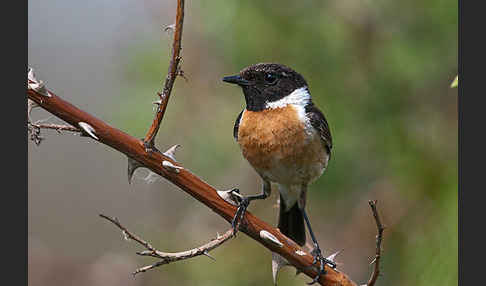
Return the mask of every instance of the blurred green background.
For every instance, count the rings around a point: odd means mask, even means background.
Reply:
[[[260,178],[243,158],[232,136],[233,122],[245,104],[240,89],[220,82],[222,76],[234,74],[246,66],[260,62],[277,62],[290,66],[306,78],[314,101],[327,117],[333,137],[333,156],[327,171],[309,190],[307,209],[325,255],[343,249],[337,259],[339,268],[358,283],[366,283],[371,270],[369,264],[374,254],[376,229],[367,201],[377,198],[379,211],[386,226],[381,276],[376,285],[456,285],[458,281],[458,168],[457,90],[448,87],[457,74],[458,32],[457,1],[215,1],[187,1],[183,40],[183,69],[188,81],[178,77],[156,144],[161,150],[179,143],[178,160],[193,172],[219,189],[238,187],[247,194],[260,192]],[[135,256],[139,245],[124,241],[116,228],[97,217],[100,212],[117,217],[130,229],[164,251],[180,251],[203,243],[230,227],[224,220],[164,180],[145,181],[146,170],[138,170],[131,186],[126,183],[126,157],[83,137],[44,132],[46,139],[39,147],[29,142],[29,285],[272,285],[270,252],[243,234],[211,253],[217,261],[202,257],[168,265],[133,278],[129,275],[134,269],[156,261]],[[168,68],[171,38],[162,28],[175,20],[175,1],[85,1],[81,3],[51,0],[41,2],[29,1],[29,63],[57,94],[134,136],[143,137],[154,116],[152,103],[161,87]],[[250,211],[266,221],[276,225],[278,192],[274,191],[269,199],[251,204]],[[311,279],[284,267],[278,278],[278,285],[301,285]],[[37,109],[32,116],[42,120],[50,115]]]

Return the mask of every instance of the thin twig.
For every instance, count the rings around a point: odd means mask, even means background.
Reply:
[[[182,34],[184,17],[184,0],[178,0],[176,17],[175,30],[172,47],[172,54],[167,75],[162,93],[158,93],[161,100],[157,101],[158,106],[156,114],[152,124],[144,139],[144,142],[147,149],[151,149],[154,145],[154,141],[165,113],[170,95],[176,78],[178,75],[183,74],[179,66],[181,59],[180,53],[181,49]]]
[[[375,257],[372,262],[374,266],[373,272],[369,280],[366,285],[369,286],[374,286],[379,276],[380,272],[380,261],[382,249],[381,245],[383,236],[383,232],[385,228],[382,224],[377,210],[376,205],[377,201],[375,200],[370,200],[369,203],[375,220],[378,232],[377,236],[376,237],[376,248]]]
[[[28,131],[30,134],[30,139],[38,146],[44,138],[41,135],[40,129],[51,129],[55,130],[60,133],[62,131],[81,132],[81,130],[75,127],[67,125],[53,124],[46,124],[34,123],[28,122]],[[30,116],[29,119],[30,121]]]
[[[145,256],[149,256],[161,259],[162,260],[150,265],[149,265],[136,269],[133,275],[167,264],[174,262],[191,258],[202,255],[204,255],[214,260],[209,254],[210,251],[220,246],[225,242],[234,236],[233,228],[229,229],[224,235],[219,235],[214,239],[207,243],[199,247],[191,249],[186,251],[174,253],[168,253],[157,250],[148,242],[136,235],[132,233],[115,218],[109,217],[103,214],[99,214],[99,216],[111,222],[121,229],[125,238],[133,240],[145,247],[148,251],[143,251],[137,252],[138,255]]]
[[[72,126],[67,125],[55,124],[44,124],[28,123],[31,125],[36,128],[43,129],[52,129],[58,131],[58,132],[63,131],[78,132],[82,132],[80,129]]]

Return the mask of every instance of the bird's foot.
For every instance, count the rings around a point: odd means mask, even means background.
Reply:
[[[315,242],[314,247],[314,248],[311,253],[314,256],[313,265],[316,265],[319,260],[320,265],[318,273],[311,282],[307,283],[308,285],[312,285],[318,282],[320,276],[326,274],[324,267],[325,264],[329,264],[331,268],[335,269],[337,264],[333,261],[322,256],[322,254],[318,244],[316,243]]]
[[[239,193],[239,189],[235,189],[231,190],[231,195],[233,195],[237,200],[238,204],[238,208],[232,220],[233,235],[236,236],[236,234],[239,229],[240,224],[245,214],[250,202],[249,198],[248,198],[244,196]]]

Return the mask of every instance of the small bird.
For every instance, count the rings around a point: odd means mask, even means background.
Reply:
[[[313,104],[307,83],[301,75],[290,68],[281,64],[273,63],[260,63],[244,68],[238,75],[226,76],[222,80],[228,83],[237,84],[242,88],[246,103],[246,107],[238,116],[234,125],[233,136],[239,144],[243,155],[263,180],[263,189],[261,194],[248,196],[237,195],[241,198],[239,206],[232,223],[235,230],[239,219],[243,217],[247,207],[252,200],[265,199],[271,194],[271,183],[277,184],[280,195],[280,207],[278,225],[279,230],[302,247],[306,241],[305,225],[306,223],[314,245],[312,253],[314,257],[314,264],[320,261],[320,272],[310,284],[316,283],[320,275],[325,273],[324,264],[329,264],[335,269],[335,263],[323,257],[305,210],[307,186],[321,176],[327,167],[331,155],[332,139],[328,124],[322,112]]]

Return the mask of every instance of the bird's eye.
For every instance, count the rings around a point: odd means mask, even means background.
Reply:
[[[276,75],[272,73],[266,73],[264,78],[266,83],[268,84],[272,84],[276,83],[277,79],[278,79]]]

